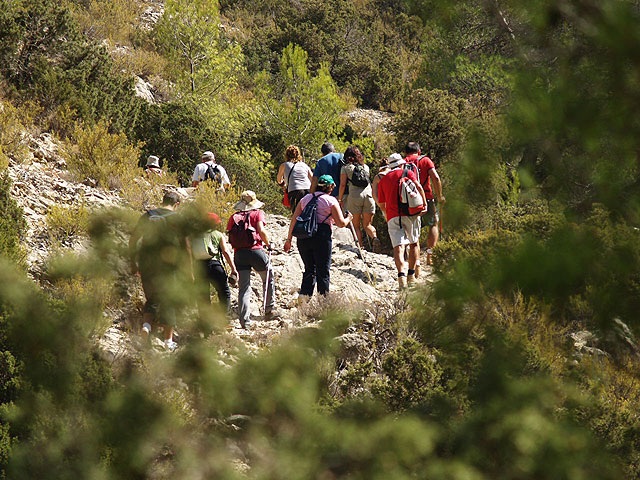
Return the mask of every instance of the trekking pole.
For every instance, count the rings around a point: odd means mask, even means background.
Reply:
[[[363,252],[358,241],[356,232],[352,222],[349,222],[350,229],[354,238],[357,247],[359,251],[360,257],[362,259],[369,282],[375,287],[376,285],[375,277],[372,276],[367,263],[366,262]]]
[[[441,240],[443,229],[443,218],[444,208],[444,204],[443,202],[440,206],[439,232],[439,236]]]
[[[271,266],[271,261],[272,251],[270,247],[268,253],[267,269],[263,295],[263,311],[266,315],[267,298],[267,295],[270,276]]]

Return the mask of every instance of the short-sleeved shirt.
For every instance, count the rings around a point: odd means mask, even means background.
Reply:
[[[233,214],[229,219],[227,226],[227,231],[229,231],[233,224],[233,217],[237,215],[245,215],[249,212],[249,225],[257,231],[257,226],[259,221],[265,222],[265,213],[261,210],[257,209],[246,212],[239,211]],[[256,233],[256,242],[251,249],[258,249],[263,248],[263,243],[261,238]]]
[[[399,193],[399,181],[404,169],[404,164],[385,174],[380,180],[378,187],[378,193],[379,203],[385,203],[387,218],[387,222],[393,218],[400,216],[398,201]],[[415,173],[412,169],[408,169],[407,176],[416,183],[418,179]]]
[[[314,195],[318,196],[317,211],[316,211],[318,223],[325,223],[331,225],[336,224],[332,216],[332,206],[335,205],[339,208],[339,204],[336,198],[327,194],[316,192],[312,194],[308,194],[301,199],[300,203],[303,211]]]
[[[417,154],[413,154],[406,157],[405,159],[407,163],[412,163],[417,165],[419,172],[420,182],[425,192],[425,196],[427,200],[434,199],[430,183],[429,171],[436,168],[433,162],[429,157],[425,156],[421,157]]]
[[[213,259],[221,262],[220,244],[223,237],[223,233],[217,230],[210,230],[200,235],[193,237],[191,241],[192,254],[195,259]]]
[[[306,163],[299,161],[295,163],[291,162],[284,162],[284,179],[288,192],[299,190],[309,190],[311,185],[309,178],[310,167]]]
[[[339,193],[340,181],[340,173],[342,165],[343,154],[341,153],[335,152],[328,154],[318,160],[313,173],[313,177],[319,178],[323,175],[330,175],[333,179],[335,183],[335,186],[331,194],[332,196],[337,197]]]
[[[213,167],[217,167],[219,169],[221,178],[221,187],[225,185],[230,185],[230,181],[226,171],[222,166],[218,164],[213,161],[208,161],[196,165],[192,178],[192,182],[200,182],[204,181],[206,173],[208,169],[209,165]]]
[[[348,195],[351,197],[361,197],[372,196],[371,184],[370,183],[365,187],[359,187],[352,184],[354,183],[349,183],[349,191]],[[346,174],[348,179],[351,181],[356,165],[351,163],[346,165],[341,168],[341,175]],[[369,178],[370,170],[368,166],[365,163],[363,166],[367,178]]]

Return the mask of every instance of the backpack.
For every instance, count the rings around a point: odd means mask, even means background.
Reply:
[[[370,181],[368,176],[363,165],[356,165],[353,171],[351,179],[351,183],[356,187],[365,188],[369,185]]]
[[[399,178],[398,193],[398,205],[400,216],[413,216],[422,212],[424,208],[424,204],[423,199],[414,181],[408,177],[408,171],[414,169],[408,165],[404,165],[401,177]]]
[[[292,233],[292,235],[299,239],[305,239],[312,238],[317,232],[318,227],[317,214],[317,206],[319,195],[314,194],[312,199],[307,204],[302,212],[297,218]],[[320,223],[324,223],[331,214],[330,214]]]
[[[257,232],[250,224],[249,218],[251,211],[247,212],[238,212],[232,215],[232,225],[229,231],[229,239],[231,246],[235,249],[248,249],[257,244]]]
[[[146,210],[147,220],[148,222],[143,235],[142,242],[143,249],[147,249],[154,250],[163,245],[179,246],[179,240],[174,228],[169,228],[167,224],[167,218],[177,214],[175,211],[169,211],[161,209]]]
[[[212,180],[216,183],[220,184],[222,181],[222,175],[219,167],[216,163],[215,165],[207,164],[207,170],[205,173],[203,181]]]

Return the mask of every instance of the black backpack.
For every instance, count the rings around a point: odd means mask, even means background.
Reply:
[[[219,184],[222,182],[222,175],[219,167],[216,163],[215,165],[207,164],[207,171],[205,172],[204,181],[211,180]]]
[[[351,183],[356,187],[362,188],[366,188],[370,183],[369,178],[363,165],[356,165],[353,171],[351,178]]]
[[[317,232],[318,227],[317,214],[317,206],[319,195],[314,194],[312,199],[307,204],[302,212],[297,218],[293,230],[292,235],[299,239],[305,239],[312,238]],[[324,223],[331,214],[330,214],[320,223]]]

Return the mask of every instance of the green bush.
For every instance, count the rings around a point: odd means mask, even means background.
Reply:
[[[11,182],[6,172],[0,174],[0,255],[20,263],[23,255],[20,246],[20,241],[26,233],[27,226],[22,210],[17,204],[10,194],[11,186]]]
[[[131,144],[125,135],[121,133],[111,133],[109,122],[101,121],[95,124],[87,126],[76,124],[70,139],[66,140],[62,153],[70,169],[80,180],[93,179],[102,187],[110,189],[119,189],[126,183],[130,182],[140,173],[137,167],[140,156],[140,147],[136,144]]]

